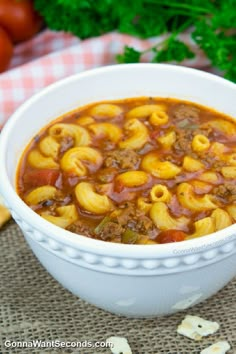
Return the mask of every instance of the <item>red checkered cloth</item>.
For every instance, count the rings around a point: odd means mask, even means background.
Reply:
[[[0,75],[0,130],[9,117],[21,103],[34,94],[50,84],[58,80],[79,72],[92,68],[116,63],[116,55],[122,51],[125,45],[132,46],[139,50],[147,49],[150,45],[162,41],[164,37],[153,38],[149,40],[141,40],[137,38],[126,35],[115,33],[111,33],[98,37],[82,41],[72,35],[61,32],[56,32],[45,30],[32,39],[16,46],[10,69]],[[189,34],[187,33],[182,35],[182,39],[190,45],[192,49],[198,55],[193,60],[184,62],[185,65],[209,70],[209,63],[202,53],[197,50],[190,38]]]

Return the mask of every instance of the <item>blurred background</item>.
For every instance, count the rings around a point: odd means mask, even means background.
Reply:
[[[116,0],[1,0],[0,5],[0,107],[0,128],[4,124],[13,111],[27,98],[52,82],[80,71],[103,65],[143,62],[162,63],[169,63],[189,66],[208,71],[221,75],[236,83],[236,0],[186,0],[179,2],[175,0],[138,0],[134,1]]]

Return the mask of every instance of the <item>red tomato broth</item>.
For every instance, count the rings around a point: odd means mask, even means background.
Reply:
[[[203,124],[217,119],[230,121],[236,126],[232,118],[208,108],[189,102],[168,98],[141,98],[95,103],[66,114],[58,119],[42,130],[26,149],[19,164],[17,179],[17,190],[23,201],[29,193],[36,187],[42,185],[40,181],[34,182],[31,176],[35,174],[47,175],[47,171],[50,176],[43,179],[46,185],[55,185],[59,191],[60,197],[48,206],[41,202],[37,205],[28,205],[39,214],[45,211],[57,216],[56,208],[73,203],[76,207],[78,219],[66,228],[70,231],[106,241],[129,243],[123,236],[127,229],[138,235],[132,234],[131,243],[143,244],[162,243],[158,241],[158,235],[166,231],[173,234],[169,242],[178,242],[184,240],[184,237],[175,238],[173,233],[185,231],[186,238],[194,232],[194,222],[211,216],[212,210],[203,210],[196,212],[181,205],[176,196],[178,185],[184,182],[191,183],[199,179],[202,173],[210,170],[216,172],[218,177],[217,182],[207,182],[210,189],[209,194],[213,195],[218,208],[225,210],[228,205],[235,205],[236,201],[235,188],[235,179],[227,179],[220,173],[220,167],[229,165],[221,161],[217,156],[209,158],[206,153],[197,154],[189,148],[181,148],[181,134],[186,134],[185,140],[190,145],[192,139],[196,132],[207,135],[210,143],[217,142],[222,142],[227,150],[227,154],[236,152],[236,136],[230,136],[213,129],[208,130],[200,128]],[[160,126],[154,126],[147,121],[148,117],[138,119],[148,128],[149,138],[145,145],[138,149],[131,149],[137,158],[136,162],[128,168],[122,167],[122,163],[114,159],[114,163],[110,167],[106,165],[107,154],[121,151],[116,144],[109,142],[103,135],[96,137],[90,132],[91,142],[89,146],[101,152],[103,159],[103,164],[98,168],[89,163],[84,162],[88,173],[84,176],[78,176],[72,172],[63,171],[60,167],[56,169],[39,169],[31,167],[28,161],[29,152],[35,149],[39,149],[39,142],[48,135],[48,130],[54,123],[78,124],[79,117],[89,116],[90,109],[100,103],[115,104],[122,108],[124,112],[113,118],[98,118],[94,117],[95,123],[108,122],[116,125],[123,130],[126,121],[125,114],[132,108],[146,104],[163,104],[167,106],[168,123]],[[169,214],[172,218],[178,218],[184,216],[189,218],[189,223],[175,230],[163,230],[158,228],[148,214],[141,212],[137,207],[137,199],[141,197],[146,198],[151,204],[150,189],[157,184],[161,184],[167,187],[172,195],[171,200],[166,203]],[[160,161],[169,161],[182,168],[181,172],[174,177],[169,179],[158,178],[150,174],[148,182],[141,186],[127,187],[116,181],[117,176],[128,171],[142,170],[141,164],[142,158],[152,151],[156,152]],[[118,216],[110,216],[114,210],[99,216],[83,209],[77,200],[75,194],[75,186],[81,182],[88,182],[94,185],[95,191],[107,196],[113,204],[115,210],[120,210],[122,215],[129,211],[127,224],[123,224],[124,215],[121,223]],[[194,172],[185,171],[182,167],[183,159],[186,154],[204,163],[204,169]],[[156,140],[170,131],[174,131],[178,135],[180,146],[176,143],[167,149]],[[230,184],[233,193],[223,196],[217,194],[215,189],[225,184]],[[109,230],[98,232],[94,231],[106,217],[110,218],[105,226]],[[195,186],[194,191],[196,197],[201,197],[205,194]],[[59,163],[66,150],[59,153],[55,161]],[[185,108],[192,110],[192,116],[186,118],[186,112]],[[185,113],[181,115],[176,113],[182,106]],[[123,136],[123,140],[127,138],[127,132]],[[236,222],[231,215],[232,223]],[[178,127],[182,123],[186,127]],[[89,131],[88,127],[82,127]],[[187,135],[192,136],[191,140]],[[128,150],[128,155],[132,153]],[[144,225],[148,225],[147,230]]]

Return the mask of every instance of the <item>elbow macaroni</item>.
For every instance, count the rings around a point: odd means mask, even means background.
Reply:
[[[107,104],[103,103],[105,104],[99,104],[95,106],[90,110],[90,114],[94,117],[98,119],[111,119],[121,114],[123,110],[117,105],[111,104]]]
[[[153,186],[150,192],[150,194],[152,202],[169,202],[171,198],[171,194],[170,192],[165,185],[158,184]]]
[[[85,162],[92,164],[97,169],[99,168],[102,163],[103,159],[100,153],[96,150],[92,148],[88,147],[76,147],[68,150],[63,156],[61,160],[61,168],[66,172],[74,174],[78,176],[84,176],[87,174],[88,170],[87,165],[86,167]]]
[[[206,182],[211,183],[213,184],[218,182],[218,178],[217,173],[216,173],[212,171],[208,171],[203,173],[197,178],[200,180]]]
[[[59,164],[57,162],[56,163],[52,157],[46,157],[39,152],[39,151],[35,149],[36,150],[31,150],[28,156],[28,163],[29,163],[31,167],[42,169],[57,169],[59,168]]]
[[[81,116],[83,117],[79,117],[77,120],[77,124],[81,125],[82,126],[87,126],[91,124],[95,123],[95,119],[90,116]]]
[[[211,217],[207,217],[194,222],[194,224],[195,232],[191,235],[187,237],[188,240],[191,239],[199,237],[213,233],[215,231],[214,222],[212,218]]]
[[[221,143],[217,142],[213,142],[211,145],[209,152],[209,153],[219,157],[221,157],[224,153],[226,149],[225,145]]]
[[[236,135],[236,128],[235,124],[231,123],[231,122],[224,119],[220,119],[216,120],[210,121],[202,125],[204,127],[209,127],[219,131],[227,135],[232,136]]]
[[[59,151],[60,145],[55,139],[50,136],[46,136],[48,137],[42,138],[44,139],[40,141],[39,146],[40,151],[45,155],[54,158],[52,159],[56,159],[58,155]]]
[[[169,132],[163,136],[162,136],[158,138],[157,139],[157,140],[163,147],[167,149],[171,147],[175,142],[176,140],[176,133],[173,131],[171,131]]]
[[[159,156],[155,153],[150,152],[152,153],[147,154],[142,160],[141,167],[146,171],[150,173],[155,177],[157,177],[163,179],[171,179],[177,175],[181,172],[181,168],[180,168],[174,164],[168,161],[159,161]]]
[[[58,139],[60,140],[65,137],[69,136],[73,138],[75,143],[73,144],[76,146],[85,146],[90,145],[91,141],[91,140],[90,136],[86,129],[75,124],[59,123],[58,123],[49,128],[49,133],[54,139]]]
[[[225,160],[228,164],[232,166],[236,166],[236,153],[232,153],[234,154],[230,154],[225,156]]]
[[[116,182],[117,182],[127,187],[136,187],[141,186],[145,184],[149,181],[149,176],[146,172],[140,171],[129,171],[121,174],[116,177]]]
[[[192,141],[192,147],[193,151],[198,152],[204,152],[208,150],[210,146],[210,142],[208,138],[204,135],[200,134],[196,134],[198,135],[195,135]]]
[[[205,168],[204,164],[197,160],[189,156],[185,156],[183,162],[183,167],[186,171],[191,172],[196,172]]]
[[[113,124],[109,123],[93,123],[95,124],[90,124],[88,128],[92,131],[95,136],[98,137],[106,138],[115,143],[118,143],[122,136],[122,130],[117,126]]]
[[[152,125],[157,126],[165,125],[168,122],[169,118],[166,112],[162,110],[158,111],[156,111],[152,113],[149,119],[149,121]]]
[[[189,183],[181,183],[177,188],[177,196],[179,201],[182,206],[190,210],[198,212],[201,211],[214,209],[218,207],[211,199],[212,199],[212,195],[208,194],[206,194],[202,197],[201,197],[194,195],[193,185],[192,187]]]
[[[210,217],[208,217],[201,219],[194,223],[195,231],[192,235],[187,237],[187,239],[191,239],[211,234],[212,233],[223,229],[231,225],[232,224],[232,220],[230,216],[225,210],[218,208],[212,212]]]
[[[236,205],[231,205],[227,207],[227,210],[229,214],[234,221],[236,221]]]
[[[149,138],[148,130],[147,129],[145,125],[138,120],[136,119],[132,119],[128,121],[127,121],[124,126],[125,131],[127,131],[129,135],[129,136],[126,140],[122,141],[118,144],[121,149],[137,149],[141,148],[148,142]]]
[[[108,212],[112,210],[113,209],[113,205],[110,199],[105,195],[101,195],[95,192],[94,187],[91,183],[85,182],[81,182],[76,186],[75,191],[76,198],[80,206],[86,211],[95,214],[103,214]]]
[[[187,217],[183,216],[176,218],[172,217],[169,212],[166,204],[162,202],[157,202],[155,203],[154,203],[150,210],[150,216],[156,226],[161,230],[172,230],[174,229],[181,230],[185,229],[188,224],[190,220]]]
[[[46,220],[60,227],[65,229],[67,227],[71,224],[78,220],[78,213],[77,213],[75,205],[68,205],[66,206],[58,207],[56,210],[58,216],[51,215],[45,212],[41,213],[41,216]]]
[[[34,205],[36,205],[42,202],[47,200],[51,200],[55,198],[57,194],[57,190],[56,188],[52,186],[46,185],[47,186],[42,186],[37,188],[33,190],[25,197],[25,201],[29,204]]]
[[[222,167],[221,170],[222,175],[227,179],[235,179],[236,177],[236,166],[225,166],[227,167]]]
[[[166,106],[162,104],[149,104],[151,105],[146,104],[146,105],[139,106],[132,109],[126,114],[126,118],[129,119],[142,119],[151,116],[152,113],[157,112],[164,111],[166,110]]]
[[[137,200],[137,205],[138,209],[142,211],[146,214],[149,212],[152,206],[152,203],[149,202],[147,198],[141,197],[140,196]]]
[[[232,224],[232,220],[229,214],[224,210],[220,208],[216,208],[211,214],[211,218],[213,219],[215,227],[215,231],[218,231],[227,227],[231,225]]]

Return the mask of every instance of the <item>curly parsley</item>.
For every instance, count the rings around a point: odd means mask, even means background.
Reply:
[[[124,0],[72,0],[34,0],[36,9],[40,12],[49,28],[56,30],[63,30],[74,34],[83,39],[99,35],[114,30],[143,38],[147,38],[170,33],[169,37],[162,42],[142,52],[130,47],[125,47],[123,53],[117,56],[118,63],[132,63],[141,61],[143,55],[149,52],[152,53],[152,62],[181,62],[185,59],[194,57],[194,54],[186,44],[178,37],[189,26],[192,30],[192,39],[204,52],[214,66],[223,72],[226,78],[236,83],[236,0],[184,0],[180,2],[176,0],[137,0],[128,2]]]

